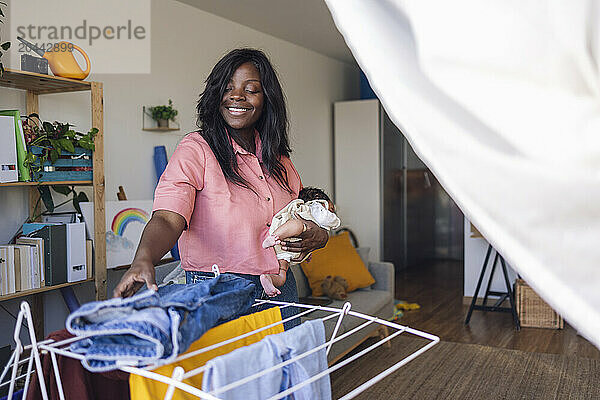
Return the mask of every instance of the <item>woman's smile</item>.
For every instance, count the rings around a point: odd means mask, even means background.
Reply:
[[[242,107],[236,106],[231,106],[229,107],[225,107],[229,112],[232,116],[238,116],[243,115],[249,111],[253,109],[251,108]]]

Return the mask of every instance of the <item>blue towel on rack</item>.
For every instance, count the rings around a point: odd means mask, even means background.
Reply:
[[[207,368],[204,373],[202,390],[212,392],[229,384],[283,362],[325,343],[325,332],[323,323],[320,319],[306,322],[297,327],[279,334],[268,336],[261,341],[252,345],[237,349],[225,355],[217,357],[206,363]],[[273,371],[249,382],[227,391],[212,393],[223,399],[259,399],[268,398],[312,377],[328,368],[326,350],[323,348],[282,368]],[[307,400],[331,400],[331,388],[329,374],[296,391],[284,399]]]

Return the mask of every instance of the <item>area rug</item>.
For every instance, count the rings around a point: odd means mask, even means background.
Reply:
[[[469,344],[441,342],[356,398],[358,399],[516,399],[600,399],[600,360],[561,355],[534,353]],[[333,373],[331,377],[332,382],[333,398],[339,398],[392,364],[410,354],[428,342],[407,334],[403,334],[393,340],[391,349],[379,348]]]

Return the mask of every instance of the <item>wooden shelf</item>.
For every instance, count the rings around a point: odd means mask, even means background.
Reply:
[[[0,187],[23,186],[53,186],[57,185],[80,186],[88,186],[92,185],[93,181],[44,181],[42,182],[16,182],[0,183]]]
[[[6,69],[0,80],[0,87],[6,87],[27,90],[36,94],[44,94],[83,91],[90,91],[92,86],[90,82],[53,76],[18,70]]]
[[[41,293],[48,291],[59,289],[65,287],[76,285],[88,282],[94,282],[93,278],[84,280],[70,283],[66,283],[57,285],[43,287],[38,289],[34,289],[23,291],[18,292],[6,295],[0,296],[0,302],[3,301]]]

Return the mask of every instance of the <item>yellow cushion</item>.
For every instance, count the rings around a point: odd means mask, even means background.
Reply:
[[[376,282],[361,259],[355,248],[351,244],[348,232],[344,232],[339,235],[330,238],[326,246],[322,249],[317,250],[313,253],[310,261],[301,263],[301,267],[308,280],[313,296],[324,296],[323,292],[321,288],[322,281],[329,275],[334,276],[339,275],[346,279],[348,283],[348,292],[361,288],[367,287]]]

